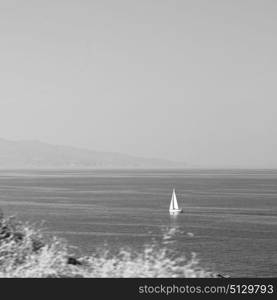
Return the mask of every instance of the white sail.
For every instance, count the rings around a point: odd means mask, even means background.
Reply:
[[[174,188],[170,204],[169,210],[171,211],[175,210],[179,210],[179,208],[176,195],[175,190]]]
[[[175,193],[175,189],[173,192],[173,205],[174,209],[179,209],[179,208],[176,195]]]

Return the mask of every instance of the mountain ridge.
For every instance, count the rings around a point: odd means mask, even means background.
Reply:
[[[55,145],[35,140],[23,140],[13,141],[1,138],[0,139],[0,169],[41,168],[71,168],[69,169],[76,168],[181,168],[186,167],[186,164],[182,162],[177,162],[165,159],[155,158],[147,158],[114,152],[97,151],[84,148],[80,148],[72,146],[60,145]]]

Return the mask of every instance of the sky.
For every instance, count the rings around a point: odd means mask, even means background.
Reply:
[[[277,2],[273,0],[134,0],[74,0],[20,0],[0,0],[0,137],[13,140],[38,140],[54,144],[69,145],[103,151],[119,152],[139,156],[185,161],[189,166],[222,168],[227,167],[277,168],[277,54]]]

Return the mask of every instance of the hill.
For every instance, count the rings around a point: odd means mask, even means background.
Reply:
[[[107,152],[102,152],[79,148],[75,147],[54,145],[38,141],[13,141],[2,139],[0,139],[0,168],[2,169],[39,168],[181,168],[186,167],[184,163],[175,162],[163,159],[152,159],[132,156],[126,154]]]

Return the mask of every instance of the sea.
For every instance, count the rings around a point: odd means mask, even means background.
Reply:
[[[187,169],[183,170],[0,170],[0,208],[6,216],[14,215],[19,220],[35,224],[47,232],[64,239],[81,255],[89,255],[97,249],[109,249],[115,252],[122,248],[128,248],[139,253],[145,245],[162,238],[167,231],[174,229],[174,250],[177,255],[186,255],[190,257],[191,253],[196,253],[200,265],[209,270],[235,277],[276,277],[277,267],[277,170],[210,170]],[[170,216],[168,211],[173,188],[175,188],[178,202],[185,212],[177,216]]]

